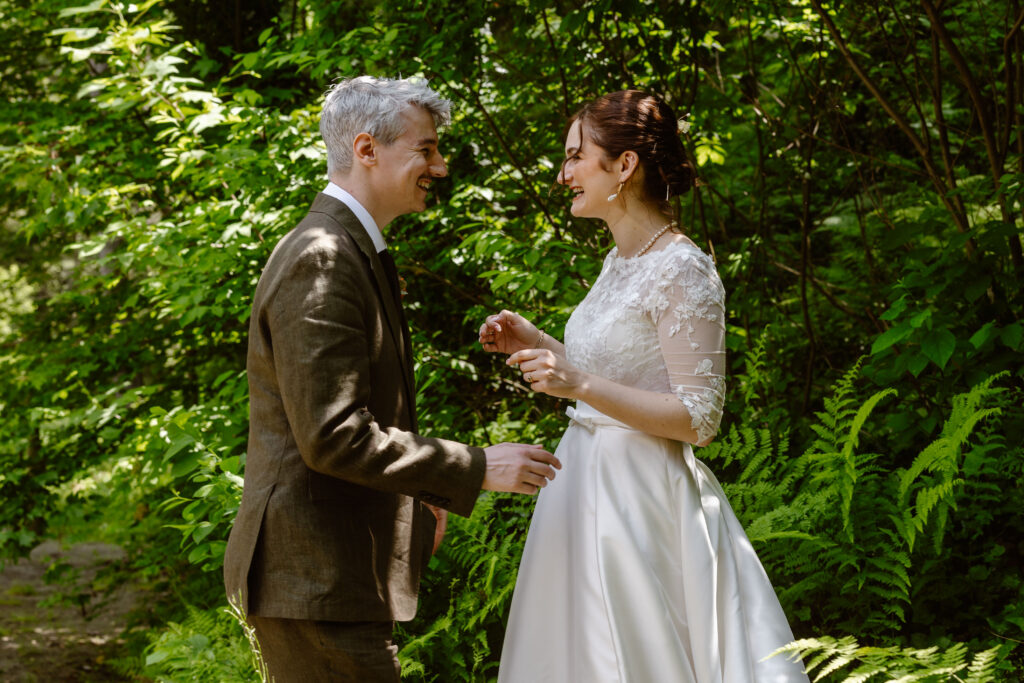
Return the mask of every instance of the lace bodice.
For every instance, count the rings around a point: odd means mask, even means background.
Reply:
[[[672,243],[664,249],[633,258],[620,258],[616,247],[607,255],[598,279],[570,317],[564,334],[567,360],[580,369],[631,387],[676,395],[687,408],[700,443],[714,437],[721,420],[725,386],[725,328],[724,289],[711,258],[686,240]]]

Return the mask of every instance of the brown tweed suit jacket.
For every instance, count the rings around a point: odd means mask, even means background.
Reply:
[[[335,621],[408,620],[415,615],[420,574],[430,557],[435,521],[421,500],[466,516],[472,509],[484,477],[485,459],[482,449],[416,435],[415,392],[408,330],[371,239],[353,213],[340,201],[320,193],[305,218],[275,248],[257,285],[250,324],[247,368],[250,392],[250,426],[243,499],[226,548],[224,572],[228,597],[241,595],[243,609],[258,616]]]

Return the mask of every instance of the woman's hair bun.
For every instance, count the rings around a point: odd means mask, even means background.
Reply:
[[[696,177],[693,167],[689,162],[679,133],[677,119],[671,107],[657,96],[635,90],[627,90],[607,94],[583,106],[570,121],[569,126],[578,119],[586,130],[586,134],[612,158],[616,158],[626,151],[632,150],[638,154],[644,174],[644,190],[651,200],[660,201],[685,194],[695,185]]]

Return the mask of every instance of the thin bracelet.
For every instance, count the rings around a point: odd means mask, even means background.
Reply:
[[[543,330],[539,330],[539,336],[537,341],[535,344],[535,348],[543,348],[543,342],[546,335]]]

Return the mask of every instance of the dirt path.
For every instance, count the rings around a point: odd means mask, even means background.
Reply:
[[[43,574],[55,557],[61,559],[80,571],[83,578],[89,578],[98,566],[122,556],[122,551],[115,546],[98,543],[81,543],[64,549],[56,541],[49,541],[32,550],[30,558],[6,565],[0,573],[0,682],[13,683],[56,682],[101,683],[130,680],[114,672],[106,663],[118,653],[118,636],[123,627],[123,618],[131,608],[134,597],[123,588],[106,604],[92,611],[87,620],[78,607],[62,605],[40,606],[41,602],[59,590],[43,581]]]

